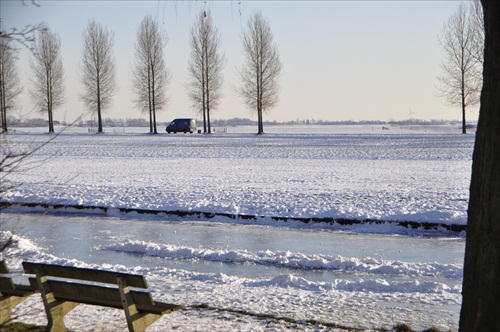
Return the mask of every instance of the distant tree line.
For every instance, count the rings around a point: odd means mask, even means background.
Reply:
[[[47,116],[47,123],[50,133],[54,132],[54,112],[62,106],[65,100],[64,89],[64,70],[60,53],[61,43],[59,36],[45,23],[22,30],[22,39],[15,31],[9,34],[0,29],[0,91],[1,127],[3,132],[8,131],[8,116],[17,106],[16,99],[23,90],[15,64],[15,49],[11,43],[32,44],[30,84],[28,91],[37,110]],[[250,110],[256,112],[258,117],[258,133],[263,133],[263,114],[277,105],[279,98],[279,78],[282,66],[269,24],[260,12],[255,12],[250,16],[247,28],[242,37],[245,61],[240,68],[240,85],[235,89]],[[218,108],[222,95],[223,78],[221,74],[227,60],[221,50],[222,37],[213,20],[210,11],[202,10],[197,16],[190,32],[191,57],[188,61],[189,79],[186,85],[186,89],[194,110],[202,117],[204,132],[211,133],[212,112]],[[132,70],[132,88],[135,107],[149,118],[150,133],[157,133],[157,113],[169,106],[166,90],[171,77],[165,59],[165,51],[168,41],[167,34],[151,15],[147,15],[138,26],[135,45],[135,60]],[[83,89],[79,97],[89,113],[96,117],[98,134],[103,132],[104,121],[103,114],[110,108],[116,89],[116,61],[113,53],[114,33],[92,18],[83,33],[83,46],[81,56],[78,62],[78,71]]]
[[[335,120],[297,119],[286,121],[265,121],[262,123],[266,126],[289,125],[445,125],[450,124],[452,125],[461,124],[461,121],[456,120],[434,119],[429,120],[413,119],[384,121],[380,120]],[[150,122],[143,118],[124,118],[119,119],[115,118],[102,118],[103,127],[119,127],[123,126],[132,127],[150,127]],[[211,120],[211,127],[242,126],[253,126],[258,124],[258,121],[247,118],[236,117],[229,119],[215,119]],[[8,123],[12,124],[18,127],[42,127],[48,125],[48,120],[41,118],[18,118],[8,115]],[[90,120],[81,120],[71,124],[75,126],[93,127],[98,128],[98,122],[95,118]],[[67,122],[54,120],[54,125],[59,125],[64,126],[68,125]],[[157,122],[158,125],[167,125],[169,122]],[[196,119],[197,123],[202,123],[202,120]],[[468,128],[474,126],[469,123]]]
[[[9,33],[0,31],[0,116],[2,132],[8,131],[8,116],[16,107],[16,99],[23,90],[15,64],[13,42],[32,43],[32,55],[29,93],[37,109],[47,115],[49,132],[53,132],[54,111],[64,104],[64,73],[60,53],[61,42],[59,36],[45,23]],[[484,26],[482,10],[479,0],[467,4],[460,4],[457,10],[443,26],[439,39],[444,54],[438,88],[441,95],[450,105],[460,106],[462,115],[462,132],[466,134],[466,110],[471,106],[478,105],[481,86],[484,43]],[[270,124],[262,116],[279,103],[279,80],[283,66],[268,20],[259,12],[254,12],[249,18],[242,39],[244,62],[238,69],[240,81],[235,90],[249,110],[257,114],[258,134],[264,133],[263,124]],[[215,25],[210,11],[201,10],[197,15],[190,31],[191,54],[187,62],[189,77],[185,87],[193,108],[202,118],[204,132],[211,133],[212,112],[216,111],[222,97],[223,78],[221,74],[227,60],[221,50],[222,36]],[[132,70],[133,101],[138,110],[149,117],[150,133],[157,133],[156,113],[165,110],[169,101],[166,92],[170,77],[164,54],[169,38],[152,16],[146,15],[138,27],[135,46],[135,62]],[[102,132],[104,112],[111,106],[116,88],[115,75],[115,59],[113,53],[114,34],[95,20],[90,20],[83,34],[83,47],[78,69],[83,87],[80,98],[89,112],[97,117],[97,132]]]

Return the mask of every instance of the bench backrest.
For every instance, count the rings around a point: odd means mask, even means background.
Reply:
[[[146,289],[148,286],[145,277],[141,275],[129,274],[110,271],[89,269],[85,268],[80,268],[65,266],[46,264],[41,263],[23,262],[24,271],[28,274],[36,274],[37,268],[44,276],[78,280],[111,284],[116,285],[118,276],[124,280],[129,287],[140,288]]]
[[[144,276],[140,275],[128,274],[110,271],[89,269],[30,262],[23,262],[24,272],[27,274],[34,274],[37,276],[28,278],[31,286],[35,291],[41,292],[43,287],[45,293],[48,291],[57,299],[63,301],[68,301],[119,308],[123,308],[122,296],[124,287],[140,288],[145,289],[148,287]],[[132,290],[126,292],[131,296],[129,301],[134,303],[139,310],[145,310],[155,305],[150,292],[143,290]],[[109,285],[99,285],[95,283],[107,284]],[[109,286],[114,284],[114,288]]]

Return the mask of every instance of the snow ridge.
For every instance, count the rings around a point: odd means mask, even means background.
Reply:
[[[441,276],[447,278],[461,278],[463,271],[462,267],[457,264],[427,263],[413,263],[397,261],[391,261],[369,257],[361,258],[348,258],[340,256],[316,255],[309,255],[287,251],[273,251],[269,250],[254,252],[246,250],[222,250],[200,249],[189,247],[183,247],[167,244],[161,244],[142,241],[127,241],[118,244],[100,247],[104,250],[110,250],[128,253],[140,254],[168,259],[200,260],[233,264],[248,264],[265,265],[285,268],[307,270],[337,270],[359,272],[372,274],[389,275],[436,276]]]

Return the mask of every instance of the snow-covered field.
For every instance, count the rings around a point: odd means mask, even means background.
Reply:
[[[280,217],[301,217],[418,221],[464,224],[466,220],[467,200],[474,135],[425,135],[430,129],[400,131],[400,135],[384,135],[388,131],[368,126],[355,128],[316,126],[326,132],[357,130],[359,134],[296,134],[300,129],[276,126],[267,130],[272,133],[263,136],[231,133],[210,135],[190,135],[108,134],[100,135],[73,133],[81,128],[70,129],[38,152],[31,162],[40,164],[12,177],[15,188],[3,198],[9,201],[142,209],[166,211],[175,210]],[[8,136],[10,146],[14,149],[28,149],[49,139],[46,134],[24,135],[19,132]]]
[[[125,209],[214,213],[219,215],[212,219],[200,218],[195,223],[210,224],[221,232],[231,224],[240,227],[232,230],[236,234],[249,232],[249,227],[265,227],[266,232],[282,236],[285,228],[295,229],[314,238],[348,232],[393,236],[403,244],[408,235],[444,252],[444,261],[428,261],[424,249],[417,260],[377,257],[369,247],[364,253],[329,254],[333,249],[326,247],[324,252],[311,244],[295,244],[292,250],[284,248],[241,248],[236,244],[172,243],[172,239],[143,238],[138,234],[120,234],[120,226],[113,227],[101,238],[91,240],[94,257],[111,252],[130,257],[130,263],[116,260],[102,262],[98,259],[74,257],[43,246],[44,237],[34,234],[20,234],[15,245],[3,254],[17,270],[22,260],[38,260],[60,264],[113,269],[146,275],[156,299],[185,305],[204,303],[217,307],[287,317],[302,321],[309,319],[361,328],[389,327],[398,322],[405,322],[422,329],[433,325],[446,330],[457,328],[462,268],[461,260],[446,252],[450,245],[463,244],[463,233],[402,229],[394,221],[407,221],[465,225],[474,135],[460,135],[458,128],[447,126],[380,127],[376,126],[276,126],[265,128],[267,135],[253,135],[254,127],[231,127],[211,135],[144,135],[144,128],[111,128],[103,135],[88,134],[87,129],[70,128],[36,153],[20,171],[7,176],[12,188],[1,199],[13,203],[35,203],[73,207],[65,210],[69,217],[80,206],[103,207],[107,212],[92,209],[88,218],[109,224],[147,222],[148,228],[165,227],[165,222],[184,223],[193,221],[164,213],[153,215],[119,212]],[[211,330],[278,331],[292,329],[327,329],[322,325],[289,323],[229,312],[210,311],[190,308],[163,318],[149,330],[207,331]],[[104,331],[122,331],[125,323],[120,311],[82,306],[68,317],[68,326],[75,330],[93,331],[97,325]],[[197,267],[177,269],[157,261],[153,265],[147,257],[154,257],[160,261],[200,261],[207,265],[270,266],[270,275],[242,275],[243,268],[234,273],[214,273]],[[15,151],[29,150],[50,139],[43,129],[20,129],[6,136],[9,148]],[[321,218],[382,221],[376,224],[345,226],[322,223],[312,225],[294,221],[280,222],[277,218]],[[17,309],[18,319],[43,324],[44,316],[40,301],[31,299]],[[327,280],[315,280],[309,271],[329,273]],[[3,213],[1,234],[7,234],[4,228],[13,214]],[[225,214],[235,216],[259,216],[255,219],[232,219],[219,216]]]

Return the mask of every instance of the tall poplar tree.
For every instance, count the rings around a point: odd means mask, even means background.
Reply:
[[[221,39],[221,35],[215,26],[210,11],[201,11],[198,16],[190,32],[190,39],[191,53],[188,67],[190,78],[187,88],[192,107],[202,114],[204,125],[204,133],[211,133],[211,111],[217,109],[220,100],[222,96],[222,88],[223,80],[222,71],[226,62],[224,54],[220,52]]]
[[[273,37],[269,23],[260,12],[256,12],[251,15],[247,24],[247,29],[244,33],[242,38],[245,61],[239,72],[241,79],[241,84],[236,90],[243,100],[247,107],[251,110],[256,112],[258,116],[258,134],[263,134],[263,113],[264,113],[277,105],[279,101],[279,79],[283,66],[280,58],[277,44],[274,42]]]
[[[10,40],[6,38],[0,38],[0,114],[1,132],[7,132],[8,130],[7,116],[10,111],[15,108],[16,104],[15,99],[23,90],[16,66],[13,50],[9,45]]]
[[[151,15],[147,15],[143,20],[137,30],[137,39],[135,47],[135,65],[133,71],[133,88],[136,97],[134,101],[137,107],[143,112],[149,114],[150,129],[150,133],[157,133],[156,118],[157,111],[164,109],[168,105],[168,100],[166,96],[166,87],[169,81],[169,75],[164,58],[165,47],[167,43],[168,39],[165,33],[160,28],[157,22],[153,19]]]
[[[83,92],[80,97],[89,111],[97,114],[98,120],[98,133],[103,133],[102,114],[106,108],[110,107],[112,102],[112,98],[116,90],[115,71],[115,62],[113,54],[113,33],[94,20],[90,20],[84,34],[84,46],[80,66],[81,81],[84,87]]]
[[[37,109],[42,113],[47,113],[49,130],[50,134],[54,132],[54,111],[64,103],[64,73],[60,51],[61,45],[60,38],[56,33],[52,32],[46,23],[42,23],[37,31],[32,53],[31,63],[32,75],[29,76],[32,83],[32,87],[30,91],[31,99],[35,104]]]

